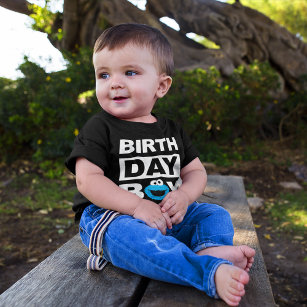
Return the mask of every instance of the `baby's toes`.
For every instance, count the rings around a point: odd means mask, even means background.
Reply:
[[[235,296],[243,296],[245,292],[243,284],[235,280],[231,280],[229,283],[228,290],[227,288],[227,293],[232,295]]]
[[[232,293],[227,293],[229,294],[226,294],[225,298],[225,302],[230,306],[238,306],[241,299],[241,296],[230,294]]]
[[[238,290],[233,288],[230,288],[229,291],[229,293],[235,296],[237,296],[241,297],[245,295],[245,289],[243,288],[242,290]]]
[[[247,268],[249,272],[249,270],[252,266],[254,262],[254,258],[253,257],[249,259],[248,260],[247,265],[246,266],[246,270]]]
[[[244,287],[243,285],[248,283],[249,279],[249,275],[243,270],[236,268],[236,269],[232,271],[232,275],[231,276],[233,280],[234,281],[235,281],[239,284]]]

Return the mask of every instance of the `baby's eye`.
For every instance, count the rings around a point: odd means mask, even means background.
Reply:
[[[109,74],[107,73],[100,73],[99,76],[99,78],[104,79],[108,79],[109,78]]]
[[[137,75],[137,72],[135,71],[126,71],[125,75],[126,74],[128,76],[133,76]]]

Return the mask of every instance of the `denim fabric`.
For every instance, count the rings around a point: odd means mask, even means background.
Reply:
[[[210,297],[217,297],[214,276],[219,265],[223,263],[232,264],[228,261],[210,256],[199,256],[195,252],[211,246],[232,245],[234,232],[230,216],[228,212],[220,206],[212,204],[199,204],[195,202],[189,206],[183,221],[175,226],[164,235],[158,230],[148,226],[142,221],[127,215],[120,215],[113,220],[105,231],[102,244],[103,250],[103,257],[114,265],[149,278],[182,285],[192,286],[207,293]],[[91,232],[105,210],[91,204],[84,210],[80,223],[80,233],[82,241],[88,248]]]

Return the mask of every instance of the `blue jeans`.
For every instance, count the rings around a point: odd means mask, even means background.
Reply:
[[[171,229],[167,229],[165,236],[159,230],[149,227],[142,220],[136,219],[128,215],[121,215],[117,217],[110,223],[105,232],[102,241],[103,257],[114,265],[140,275],[153,279],[182,285],[191,286],[205,292],[212,297],[217,297],[214,276],[218,266],[223,263],[232,264],[226,260],[205,255],[201,257],[195,253],[208,247],[226,245],[233,245],[233,239],[234,231],[229,213],[219,205],[205,203],[201,204],[194,202],[189,206],[183,221]],[[80,235],[83,243],[88,247],[91,233],[101,216],[106,210],[92,204],[85,209],[80,221]]]

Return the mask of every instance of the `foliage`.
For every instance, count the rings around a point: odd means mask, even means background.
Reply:
[[[279,84],[279,78],[268,63],[255,63],[237,68],[229,78],[223,79],[218,71],[213,67],[207,71],[199,69],[185,72],[176,72],[171,90],[155,107],[154,112],[173,119],[181,124],[190,136],[202,155],[203,160],[228,165],[234,160],[256,159],[263,154],[259,149],[259,140],[266,138],[273,139],[293,137],[297,145],[304,140],[306,129],[306,92],[297,92],[285,100],[275,98]],[[36,64],[31,62],[26,58],[20,69],[25,76],[15,81],[0,78],[0,154],[2,161],[11,162],[21,157],[30,158],[38,162],[49,178],[56,178],[62,175],[61,165],[71,150],[74,138],[89,117],[99,110],[94,91],[95,83],[90,50],[81,48],[78,54],[65,54],[68,63],[66,70],[49,74]]]
[[[58,179],[64,181],[62,180],[66,178],[64,176],[63,178],[64,172],[63,163],[61,159],[57,159],[59,160],[45,160],[39,163],[39,167],[40,169],[43,173],[45,178],[52,179]]]
[[[243,5],[250,7],[259,11],[266,15],[279,24],[287,28],[291,32],[296,35],[300,37],[307,43],[307,29],[306,25],[307,15],[307,1],[303,0],[293,0],[289,1],[273,0],[239,0]],[[228,2],[234,3],[233,0]]]
[[[63,32],[61,28],[56,28],[55,24],[57,19],[61,18],[59,12],[53,12],[50,5],[50,0],[45,0],[45,6],[43,7],[39,6],[35,4],[28,4],[29,8],[33,13],[29,16],[33,19],[34,23],[32,25],[32,29],[38,31],[44,32],[48,34],[51,39],[60,40],[63,38]]]
[[[306,204],[307,202],[307,192],[303,190],[293,193],[280,194],[276,200],[272,201],[268,201],[266,204],[266,213],[271,217],[273,222],[278,230],[283,232],[285,231],[289,232],[293,234],[304,235],[306,234],[307,218]]]
[[[41,161],[45,159],[63,157],[70,152],[73,140],[78,131],[95,108],[96,104],[90,102],[86,104],[78,103],[79,94],[94,87],[94,75],[91,62],[91,50],[83,49],[77,54],[65,55],[68,61],[67,70],[50,74],[46,73],[42,68],[25,58],[25,62],[19,67],[25,77],[12,82],[6,79],[0,79],[0,141],[2,145],[0,151],[0,155],[7,163],[32,152],[34,160]]]
[[[208,72],[200,69],[187,72],[177,72],[174,78],[172,87],[167,96],[156,105],[155,112],[167,117],[171,118],[180,123],[191,137],[195,144],[203,155],[204,160],[217,162],[221,164],[229,164],[231,160],[256,159],[262,153],[255,149],[259,140],[269,138],[277,139],[279,126],[281,119],[293,111],[297,103],[297,99],[300,95],[301,113],[296,115],[296,126],[290,119],[283,124],[283,132],[288,135],[302,135],[306,125],[306,118],[302,115],[307,106],[306,93],[297,93],[289,100],[283,101],[275,98],[279,85],[279,79],[277,75],[268,63],[258,63],[257,61],[249,66],[242,66],[236,69],[230,78],[223,80],[217,70],[212,67]]]
[[[32,25],[33,30],[40,31],[42,31],[48,34],[51,34],[52,30],[52,25],[55,18],[55,14],[51,12],[46,3],[45,7],[41,7],[35,4],[31,4],[30,3],[29,8],[34,12],[29,16],[33,18],[34,22],[33,27]]]
[[[302,90],[300,91],[291,93],[288,99],[283,102],[282,109],[283,114],[280,120],[279,125],[279,137],[282,141],[285,137],[287,138],[295,136],[300,140],[304,140],[307,133],[307,127],[306,123],[307,119],[307,90]],[[307,75],[301,77],[299,81],[303,85],[300,87],[307,89]],[[297,143],[293,145],[298,145]]]

